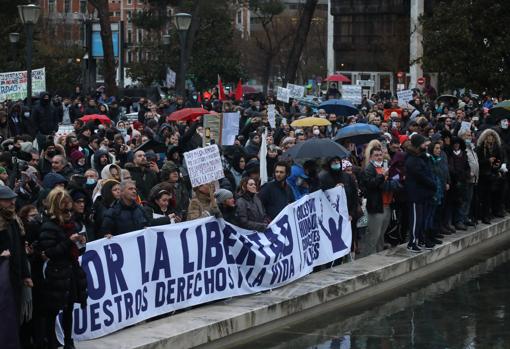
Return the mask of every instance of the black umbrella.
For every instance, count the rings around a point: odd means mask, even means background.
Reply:
[[[507,109],[503,107],[496,107],[498,106],[491,108],[489,111],[489,116],[487,119],[487,123],[494,124],[495,124],[501,120],[507,118],[505,119],[510,119],[510,110]]]
[[[136,151],[142,150],[146,152],[149,150],[153,150],[155,154],[156,153],[166,153],[167,149],[167,145],[164,144],[154,140],[150,140],[140,145],[134,149],[133,153],[138,152]]]
[[[451,107],[454,107],[458,105],[458,99],[456,96],[452,95],[449,95],[445,94],[447,95],[442,95],[437,98],[436,101],[437,103],[443,102],[447,105]]]
[[[335,142],[330,139],[313,138],[303,142],[299,143],[294,146],[282,155],[294,159],[306,159],[325,158],[335,156],[342,158],[348,157],[350,154],[348,150],[342,146]]]

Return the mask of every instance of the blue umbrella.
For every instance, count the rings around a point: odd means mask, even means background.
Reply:
[[[333,113],[339,116],[346,116],[357,115],[359,111],[350,101],[343,99],[331,99],[333,100],[328,100],[322,103],[318,108],[323,109],[328,113]]]
[[[378,127],[368,124],[361,123],[357,123],[345,127],[339,130],[336,135],[334,139],[336,141],[340,141],[347,140],[353,143],[358,144],[364,144],[369,142],[374,139],[378,139],[381,133]]]

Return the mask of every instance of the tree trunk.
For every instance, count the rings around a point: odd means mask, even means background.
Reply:
[[[307,0],[304,6],[300,19],[294,40],[291,49],[289,53],[287,65],[287,70],[285,76],[286,82],[294,83],[301,55],[307,39],[314,13],[318,0]]]
[[[109,96],[114,96],[118,93],[116,81],[116,76],[115,59],[113,46],[111,25],[110,21],[109,12],[108,0],[89,0],[90,4],[97,9],[101,30],[101,36],[104,56],[103,57],[103,63],[106,94]]]
[[[262,78],[263,92],[264,95],[267,95],[269,85],[269,81],[272,71],[272,67],[273,53],[271,52],[266,52],[265,61],[265,65]]]

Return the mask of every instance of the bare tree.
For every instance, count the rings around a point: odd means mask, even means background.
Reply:
[[[307,0],[302,10],[299,22],[293,42],[292,46],[289,52],[287,63],[287,67],[285,76],[285,80],[292,83],[295,81],[296,75],[303,50],[305,46],[313,17],[318,0]]]
[[[89,0],[89,2],[97,11],[101,30],[100,34],[102,39],[103,53],[104,72],[106,93],[109,95],[116,95],[117,93],[116,75],[115,60],[113,46],[111,25],[110,21],[108,0]]]

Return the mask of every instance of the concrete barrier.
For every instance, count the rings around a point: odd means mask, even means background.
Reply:
[[[422,279],[448,266],[462,261],[486,250],[498,247],[510,241],[510,219],[502,219],[489,226],[482,226],[445,237],[443,245],[437,246],[432,250],[416,254],[409,252],[404,245],[345,264],[309,275],[289,285],[261,294],[239,297],[217,302],[161,319],[137,325],[99,339],[77,343],[77,349],[134,349],[189,348],[193,347],[208,348],[223,348],[273,331],[277,327],[283,326],[319,315],[335,307],[350,306],[391,291],[414,281]]]

